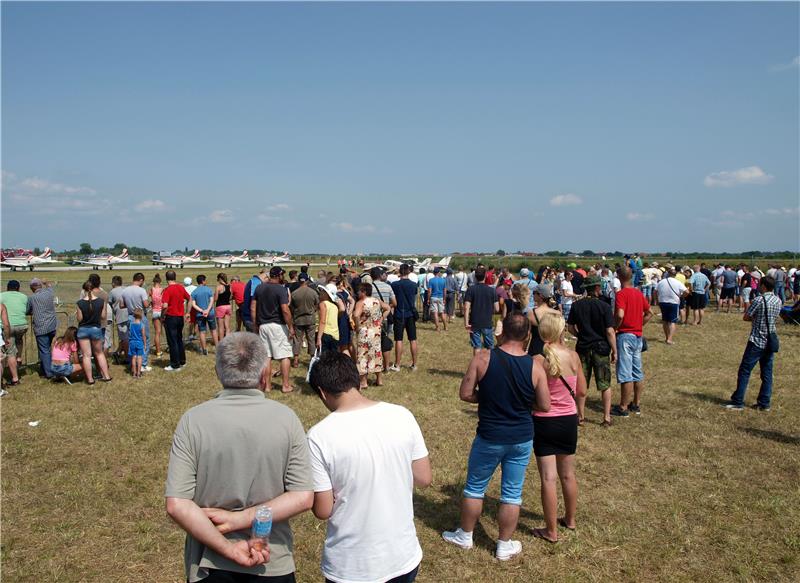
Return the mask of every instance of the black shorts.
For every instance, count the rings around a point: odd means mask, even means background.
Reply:
[[[413,341],[417,340],[416,323],[413,317],[401,318],[395,316],[394,323],[394,338],[396,342],[403,342],[403,333],[406,332],[409,341]]]
[[[689,307],[694,310],[704,309],[706,306],[706,295],[703,293],[692,293],[689,299]]]
[[[737,288],[733,287],[728,288],[722,288],[720,300],[730,300],[735,299],[736,293]]]
[[[576,451],[578,431],[578,414],[554,417],[544,417],[534,416],[534,453],[536,457],[540,457],[552,455],[573,455]]]

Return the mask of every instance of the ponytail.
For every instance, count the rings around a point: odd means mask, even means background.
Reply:
[[[561,362],[556,350],[551,346],[561,342],[565,327],[565,322],[563,316],[559,313],[547,313],[541,319],[538,326],[539,335],[544,342],[543,354],[546,364],[548,376],[558,378],[562,373]]]
[[[83,285],[83,291],[86,292],[87,298],[86,298],[89,306],[88,311],[89,316],[92,316],[94,311],[93,302],[94,297],[92,291],[93,291],[93,287],[91,282],[87,280]]]
[[[562,373],[560,359],[557,353],[552,349],[549,343],[543,347],[543,354],[546,364],[548,376],[555,378],[560,377]]]

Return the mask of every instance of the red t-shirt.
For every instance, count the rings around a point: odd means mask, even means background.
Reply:
[[[619,333],[631,333],[637,336],[642,336],[643,320],[644,313],[650,309],[650,305],[647,299],[638,289],[632,288],[625,288],[616,293],[615,304],[615,310],[624,309],[624,317],[617,331]]]
[[[231,282],[230,287],[232,295],[236,304],[240,305],[244,302],[244,298],[245,284],[240,281]]]
[[[184,302],[190,300],[190,296],[186,290],[182,285],[175,284],[171,284],[162,292],[162,303],[167,305],[166,315],[173,316],[184,316]]]

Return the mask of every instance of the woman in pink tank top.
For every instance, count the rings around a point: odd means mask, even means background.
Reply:
[[[535,366],[542,366],[547,376],[551,406],[548,412],[534,411],[534,450],[541,481],[541,495],[546,527],[534,529],[535,536],[553,543],[558,541],[558,525],[573,531],[576,526],[577,486],[574,461],[577,443],[578,425],[578,413],[576,401],[586,396],[586,382],[578,354],[563,344],[565,321],[561,315],[547,313],[540,320],[539,333],[544,343],[543,355],[535,355]],[[557,478],[561,483],[564,499],[565,517],[557,518]]]
[[[161,321],[163,303],[162,300],[163,289],[161,285],[161,277],[157,272],[153,279],[153,285],[150,292],[152,311],[152,318],[154,329],[154,335],[153,333],[155,347],[156,357],[162,357],[161,344],[161,337],[162,319]],[[149,353],[149,346],[145,346],[145,351]]]

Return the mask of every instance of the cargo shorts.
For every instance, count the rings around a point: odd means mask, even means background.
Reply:
[[[598,391],[604,391],[610,388],[611,382],[611,370],[610,355],[601,355],[592,350],[579,354],[588,389],[593,372],[596,384]]]

